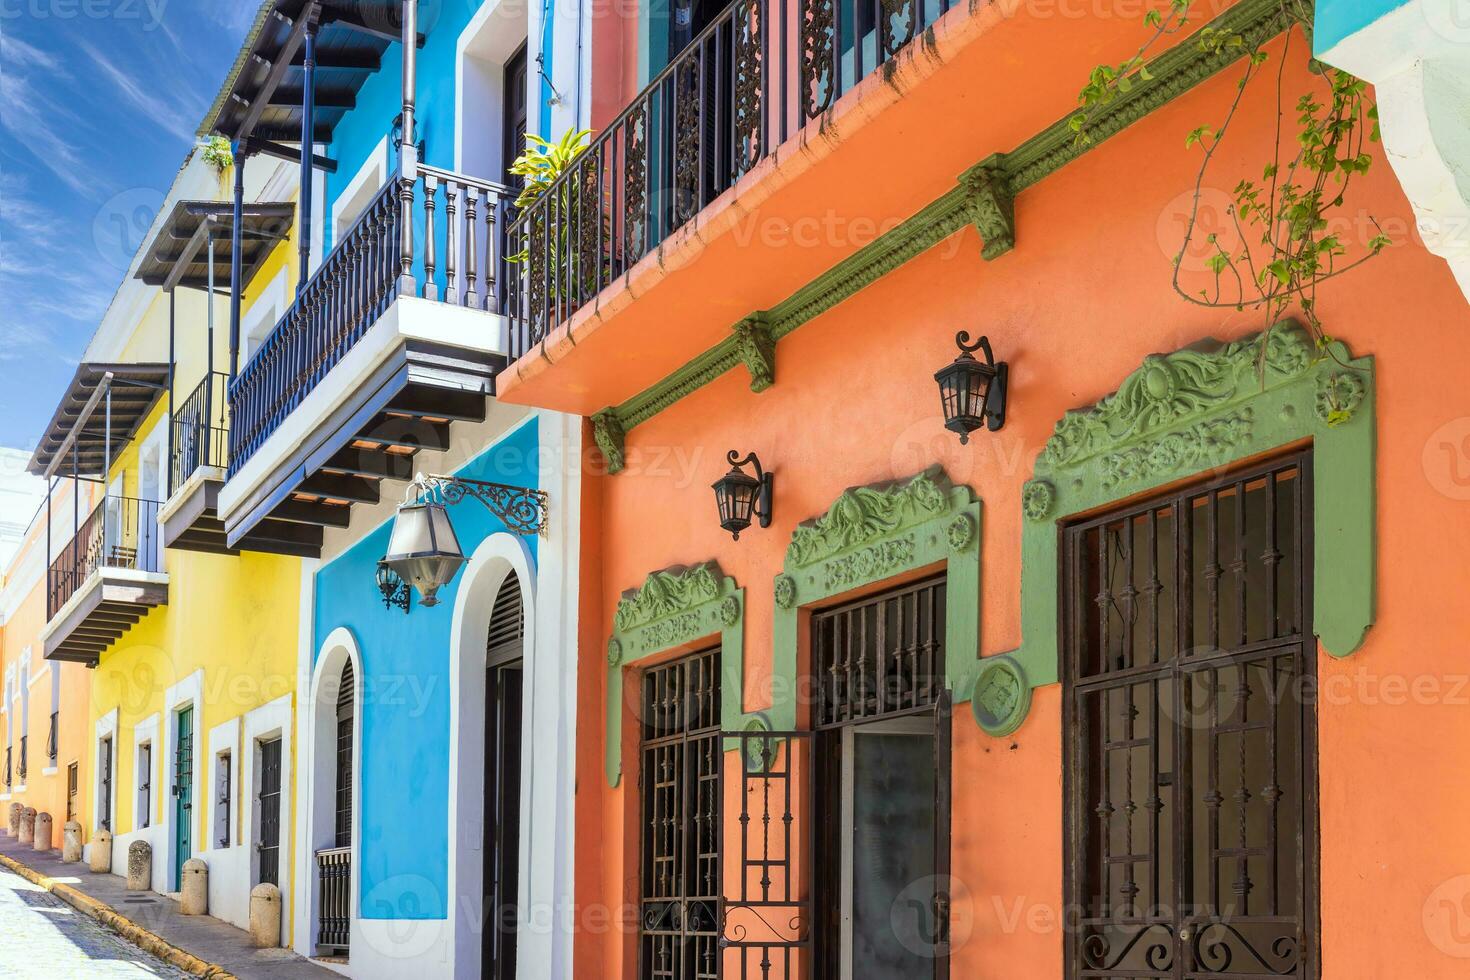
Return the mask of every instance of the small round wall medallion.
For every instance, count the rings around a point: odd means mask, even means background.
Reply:
[[[796,582],[790,575],[781,574],[776,577],[774,584],[774,595],[776,604],[783,609],[791,609],[795,603],[796,595]]]
[[[1033,521],[1041,521],[1050,514],[1055,502],[1055,490],[1049,482],[1039,479],[1033,479],[1024,485],[1022,497],[1022,505],[1024,516]]]
[[[740,602],[735,596],[728,596],[722,602],[720,608],[720,617],[723,625],[727,627],[734,626],[740,618]]]
[[[1031,695],[1030,686],[1020,665],[1010,657],[1002,655],[986,659],[980,668],[971,702],[972,712],[978,724],[989,735],[1000,737],[1011,734],[1019,727],[1029,710]]]
[[[623,654],[623,650],[621,642],[616,638],[612,638],[608,641],[607,650],[607,658],[609,666],[617,666],[622,662]]]
[[[968,548],[975,537],[975,523],[969,514],[961,514],[948,525],[947,532],[948,543],[953,551],[960,552]]]

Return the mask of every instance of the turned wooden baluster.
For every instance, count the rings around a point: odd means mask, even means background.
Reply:
[[[424,244],[425,256],[424,262],[425,276],[422,294],[424,299],[435,300],[439,298],[438,287],[435,277],[437,264],[436,259],[435,202],[438,184],[437,178],[426,173],[423,178],[425,195],[424,205],[425,217],[425,240]]]
[[[466,192],[465,226],[466,232],[466,264],[465,268],[466,288],[463,305],[475,309],[481,309],[476,288],[477,276],[477,241],[478,233],[476,208],[480,192],[478,188],[467,184],[465,188]]]
[[[456,273],[458,232],[456,221],[459,183],[455,181],[445,181],[446,246],[444,262],[446,279],[444,301],[456,306],[459,302],[457,291]]]
[[[497,264],[496,221],[496,214],[500,207],[500,198],[493,189],[486,192],[486,203],[484,217],[486,230],[485,243],[485,303],[484,308],[493,311],[497,310],[496,297],[497,284],[496,279]]]

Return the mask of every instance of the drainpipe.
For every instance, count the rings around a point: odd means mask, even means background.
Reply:
[[[314,153],[315,65],[315,46],[320,17],[319,7],[313,4],[309,10],[303,45],[303,65],[304,69],[298,235],[300,263],[297,291],[298,296],[308,283],[311,249],[311,235],[313,212],[312,189],[312,161]]]
[[[229,364],[229,376],[232,381],[238,375],[243,277],[241,260],[244,186],[243,171],[248,154],[245,143],[237,141],[232,145],[233,163],[235,173],[231,238],[232,243],[231,258],[230,339]],[[213,295],[209,298],[212,305]]]
[[[165,500],[172,496],[174,489],[173,440],[174,428],[176,347],[175,340],[176,310],[176,291],[170,288],[169,293],[169,361],[168,384],[168,411],[166,435],[166,454],[168,479]],[[212,344],[213,278],[213,241],[211,237],[209,260],[210,264],[209,275],[211,282],[210,296],[211,338]]]
[[[400,271],[398,285],[399,296],[410,296],[414,295],[413,260],[413,202],[417,165],[416,135],[414,114],[415,110],[418,0],[402,0],[402,141],[400,147]]]

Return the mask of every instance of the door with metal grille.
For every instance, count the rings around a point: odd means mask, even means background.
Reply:
[[[721,799],[720,667],[718,650],[708,650],[645,671],[641,681],[641,903],[640,980],[714,980],[721,974],[716,917],[721,885]]]
[[[279,885],[279,860],[281,829],[282,745],[280,737],[259,742],[260,787],[257,799],[260,831],[257,844],[258,862],[258,882]]]
[[[193,763],[193,734],[192,729],[193,707],[186,707],[176,713],[176,749],[174,763],[174,777],[172,791],[174,807],[174,845],[175,857],[173,881],[173,891],[180,891],[182,865],[192,857],[192,830],[191,826]]]
[[[1315,646],[1310,623],[1311,499],[1309,454],[1303,453],[1065,528],[1062,606],[1065,644],[1067,865],[1070,907],[1080,909],[1078,928],[1068,932],[1068,976],[1215,980],[1260,976],[1316,977],[1317,864],[1315,711],[1308,696],[1315,677]]]
[[[817,976],[823,980],[913,980],[948,977],[950,802],[950,696],[944,680],[946,580],[939,576],[812,615],[817,761]]]

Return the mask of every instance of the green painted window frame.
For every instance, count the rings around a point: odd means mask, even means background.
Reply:
[[[1370,355],[1354,359],[1344,344],[1334,340],[1321,352],[1297,322],[1285,319],[1266,332],[1225,344],[1209,341],[1165,355],[1150,355],[1115,391],[1088,408],[1067,412],[1058,423],[1022,492],[1021,647],[985,662],[1004,663],[1020,684],[1013,696],[993,686],[971,703],[977,722],[991,735],[1008,735],[1020,726],[1030,705],[1027,691],[1059,680],[1058,588],[1060,524],[1070,518],[1298,444],[1310,443],[1313,450],[1314,515],[1313,630],[1329,654],[1342,658],[1357,649],[1375,618],[1376,533],[1375,466],[1375,364]]]
[[[718,636],[720,646],[722,727],[729,730],[741,723],[745,592],[712,561],[688,566],[676,566],[651,573],[639,589],[625,592],[619,601],[607,650],[605,769],[609,787],[618,787],[621,777],[624,679],[628,669],[638,662],[673,651],[697,648],[701,641]]]
[[[799,524],[793,534],[781,573],[774,579],[773,657],[773,703],[768,717],[759,713],[743,716],[744,727],[761,725],[778,730],[796,729],[801,612],[842,596],[942,564],[946,574],[945,673],[955,703],[968,700],[983,666],[979,654],[981,503],[968,486],[953,485],[937,465],[907,480],[847,489],[822,516]]]

